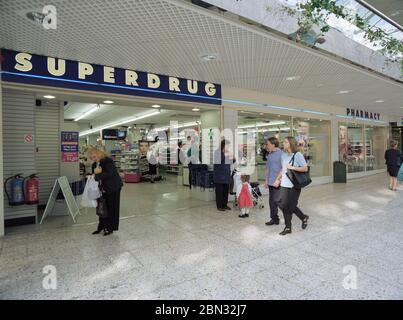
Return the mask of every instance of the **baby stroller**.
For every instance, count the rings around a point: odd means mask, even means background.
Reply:
[[[264,203],[261,191],[260,190],[259,183],[257,182],[253,182],[249,184],[251,185],[253,199],[254,207],[255,208],[263,209],[264,207]]]

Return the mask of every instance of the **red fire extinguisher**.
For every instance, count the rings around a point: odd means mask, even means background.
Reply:
[[[37,178],[36,174],[33,174],[26,178],[24,190],[25,199],[25,203],[28,204],[38,204],[39,202],[39,181]]]

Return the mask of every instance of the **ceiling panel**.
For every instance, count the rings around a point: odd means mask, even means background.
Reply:
[[[12,1],[0,1],[0,46],[10,49],[88,62],[220,83],[225,86],[242,88],[341,106],[361,101],[368,110],[377,110],[380,105],[374,102],[379,99],[385,100],[384,107],[386,113],[400,115],[403,98],[403,84],[384,79],[340,61],[335,60],[313,50],[256,30],[243,24],[228,20],[222,16],[178,0],[85,0],[52,0],[57,10],[57,30],[47,30],[24,17],[25,12],[40,10],[48,1],[36,0],[16,0]],[[217,54],[218,60],[207,62],[201,59],[203,54]],[[337,91],[352,90],[349,95],[340,96]],[[291,76],[301,77],[296,81],[286,81]]]

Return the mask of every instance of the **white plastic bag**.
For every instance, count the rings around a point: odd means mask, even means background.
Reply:
[[[102,195],[100,191],[98,186],[98,182],[93,179],[92,177],[88,177],[87,180],[82,197],[81,201],[81,205],[84,207],[89,208],[96,208],[97,206],[97,201],[96,199],[100,197]]]
[[[89,176],[87,180],[86,187],[88,184],[88,199],[91,200],[96,200],[102,196],[102,194],[99,188],[99,183],[91,176]]]

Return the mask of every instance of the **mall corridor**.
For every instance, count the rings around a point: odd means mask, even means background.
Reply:
[[[43,225],[9,228],[6,236],[0,239],[0,299],[248,299],[403,299],[403,233],[401,229],[403,222],[403,186],[397,193],[387,189],[387,177],[385,173],[343,183],[309,187],[302,192],[301,209],[312,218],[306,231],[301,230],[299,221],[294,218],[293,233],[284,237],[278,235],[284,226],[265,227],[267,209],[253,211],[249,219],[238,219],[238,212],[218,213],[210,202],[178,201],[176,209],[135,212],[137,204],[123,207],[120,231],[110,237],[90,235],[95,226],[89,217],[95,213],[89,212],[83,214],[76,225],[60,225],[50,228],[52,218]],[[44,268],[47,264],[57,268],[57,290],[43,290]],[[176,195],[168,190],[158,196],[175,201]],[[141,204],[144,209],[148,201],[146,196]],[[355,276],[356,281],[347,281],[346,277]]]

